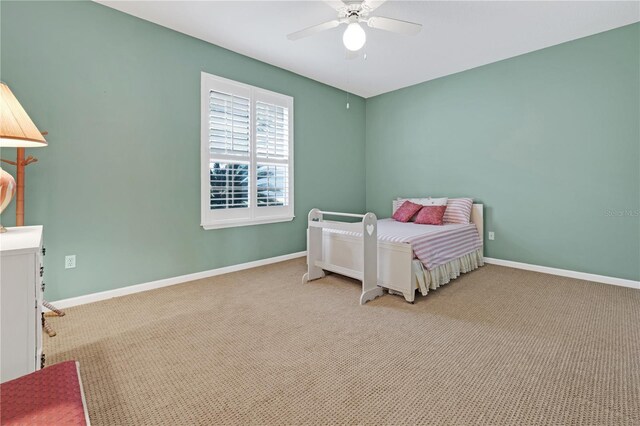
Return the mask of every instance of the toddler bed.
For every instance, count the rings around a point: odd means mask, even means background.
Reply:
[[[402,294],[407,302],[414,303],[416,289],[423,295],[464,273],[474,270],[483,265],[483,204],[473,204],[469,224],[422,225],[410,222],[403,223],[390,219],[378,220],[372,212],[362,215],[326,212],[314,208],[309,214],[307,254],[308,271],[303,278],[303,282],[324,277],[326,270],[363,281],[363,289],[360,300],[361,304],[383,294],[383,289]],[[360,218],[360,222],[353,223],[325,220],[324,216]],[[394,211],[398,207],[394,202]]]

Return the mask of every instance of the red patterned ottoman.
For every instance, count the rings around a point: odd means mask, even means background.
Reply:
[[[79,363],[75,361],[67,361],[43,369],[27,375],[1,384],[0,389],[0,425],[90,425],[79,372]]]

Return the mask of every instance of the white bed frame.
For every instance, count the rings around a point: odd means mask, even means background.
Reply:
[[[324,277],[327,270],[362,281],[362,293],[360,299],[360,305],[383,294],[383,288],[402,293],[407,302],[414,303],[417,280],[412,264],[414,257],[411,245],[406,243],[396,243],[377,240],[377,218],[372,212],[363,215],[333,212],[324,212],[313,208],[308,216],[307,255],[308,272],[303,275],[303,283]],[[483,240],[483,204],[472,204],[471,222],[475,224],[482,242]],[[350,223],[324,220],[324,215],[343,217],[360,218],[361,222]],[[360,233],[362,237],[336,233],[322,233],[323,229],[340,230]]]

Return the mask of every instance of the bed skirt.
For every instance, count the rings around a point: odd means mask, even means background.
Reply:
[[[439,266],[431,270],[427,270],[419,260],[413,260],[413,266],[417,281],[417,285],[422,295],[427,295],[429,289],[435,290],[440,286],[448,283],[462,274],[476,269],[484,265],[483,254],[483,248],[477,250]]]

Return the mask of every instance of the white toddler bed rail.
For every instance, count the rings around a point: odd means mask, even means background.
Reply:
[[[362,281],[362,292],[360,298],[361,305],[384,294],[383,289],[378,286],[378,256],[377,219],[376,215],[370,212],[363,215],[346,213],[321,211],[313,208],[308,215],[308,242],[307,246],[308,256],[307,260],[308,266],[308,271],[303,277],[303,283],[325,277],[324,269]],[[333,264],[326,262],[323,255],[323,229],[339,230],[360,233],[362,237],[361,253],[356,255],[363,260],[357,264],[362,264],[362,268],[354,269]],[[362,218],[361,222],[350,223],[324,220],[324,215],[341,217]]]

